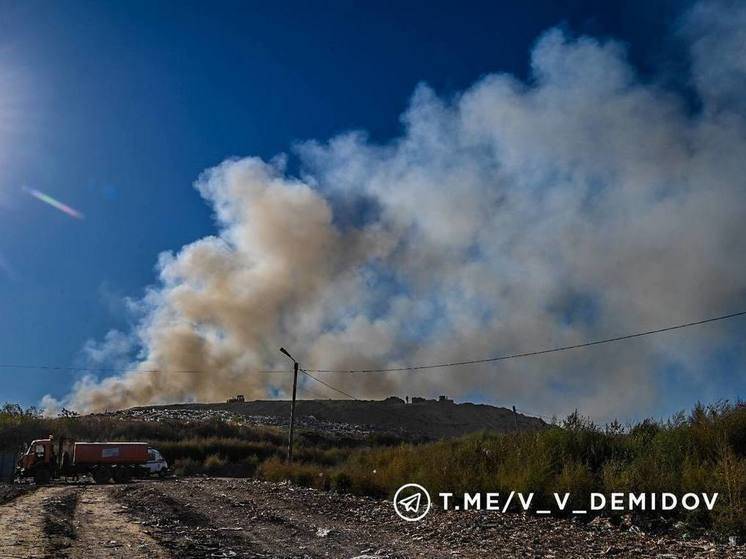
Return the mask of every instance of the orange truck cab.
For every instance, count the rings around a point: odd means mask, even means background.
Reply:
[[[33,441],[19,462],[19,470],[27,475],[32,475],[38,483],[48,482],[51,477],[51,471],[56,462],[54,452],[52,435],[46,439],[39,439]]]

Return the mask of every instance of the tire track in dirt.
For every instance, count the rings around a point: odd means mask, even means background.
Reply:
[[[33,491],[37,488],[35,485],[11,483],[0,483],[0,504],[6,504],[23,495]]]
[[[102,486],[88,486],[80,493],[72,525],[77,538],[66,556],[72,559],[167,559],[172,556],[165,550],[146,532],[141,524],[130,516],[128,508],[115,501],[112,493],[122,488],[104,485]]]
[[[73,524],[73,516],[77,505],[80,489],[74,488],[62,488],[63,490],[58,494],[46,497],[43,502],[43,527],[46,538],[46,552],[48,557],[59,558],[69,558],[67,551],[77,537]]]
[[[231,557],[237,559],[251,559],[269,556],[257,550],[255,542],[249,538],[230,529],[226,530],[215,522],[212,510],[203,511],[193,506],[191,501],[175,498],[163,490],[168,483],[164,482],[142,483],[130,488],[114,490],[116,499],[125,504],[134,515],[149,529],[160,545],[169,550],[180,559],[202,559],[206,557]]]
[[[20,496],[8,503],[0,506],[0,556],[4,559],[46,559],[52,556],[46,531],[47,521],[46,512],[53,501],[59,499],[71,489],[64,487],[45,487]]]

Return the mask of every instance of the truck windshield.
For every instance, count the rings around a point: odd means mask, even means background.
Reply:
[[[40,446],[38,442],[37,441],[33,441],[29,446],[27,450],[26,455],[31,455],[35,453],[37,453],[37,447]]]

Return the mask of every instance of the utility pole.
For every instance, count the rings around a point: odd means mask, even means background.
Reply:
[[[512,408],[513,413],[515,430],[518,431],[518,420],[517,411],[515,405],[513,405]]]
[[[293,384],[291,410],[289,434],[287,458],[288,462],[292,462],[293,456],[294,421],[295,408],[296,402],[297,378],[298,376],[299,364],[289,353],[285,348],[280,348],[281,352],[293,361]]]

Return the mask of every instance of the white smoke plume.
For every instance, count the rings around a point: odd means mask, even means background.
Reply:
[[[201,175],[195,186],[215,211],[218,232],[159,258],[159,281],[138,304],[142,318],[131,335],[141,350],[129,373],[104,379],[84,378],[64,402],[66,406],[88,411],[187,400],[216,401],[238,392],[254,398],[286,393],[288,376],[252,373],[259,369],[289,368],[278,347],[288,346],[308,368],[385,367],[470,359],[573,343],[708,317],[746,307],[746,123],[745,8],[725,14],[717,6],[703,5],[694,9],[679,30],[690,46],[694,108],[678,94],[637,76],[620,44],[551,30],[539,39],[531,55],[532,78],[526,83],[504,73],[486,76],[454,99],[442,99],[424,84],[417,89],[403,118],[403,136],[383,145],[371,143],[363,133],[346,133],[325,143],[310,141],[299,146],[300,178],[288,177],[282,157],[268,163],[251,157],[226,161]],[[734,325],[722,323],[698,329],[539,358],[422,372],[361,375],[326,374],[323,379],[361,397],[413,394],[481,398],[551,413],[578,409],[599,417],[651,413],[667,395],[661,391],[661,371],[674,369],[689,379],[705,378],[711,353],[732,339]],[[108,339],[126,346],[119,334]],[[106,353],[106,345],[87,349]],[[208,374],[176,373],[200,369]]]

